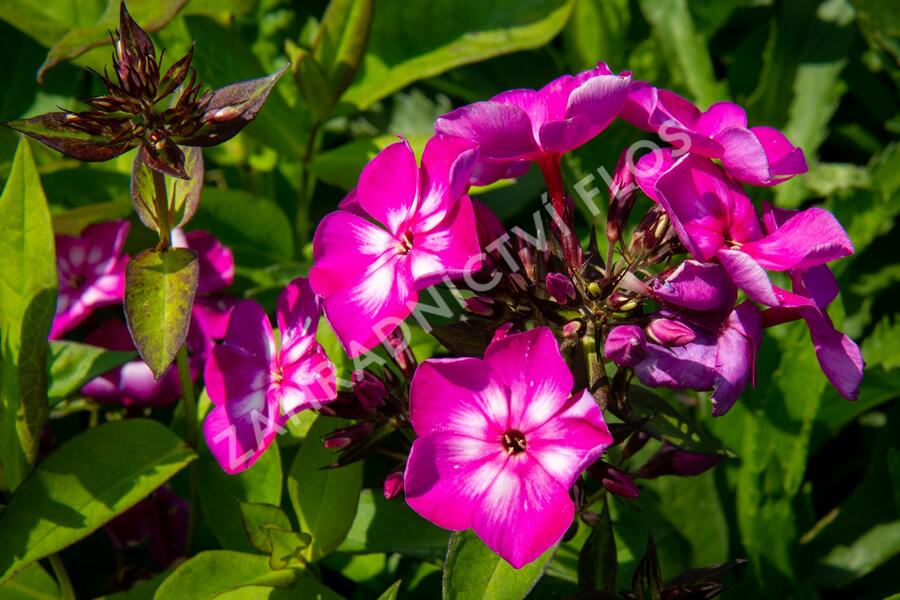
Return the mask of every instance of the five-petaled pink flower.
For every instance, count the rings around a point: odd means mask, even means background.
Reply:
[[[122,253],[129,226],[128,221],[113,221],[87,226],[79,237],[64,235],[56,235],[57,268],[59,283],[59,292],[56,312],[49,338],[57,339],[80,324],[97,308],[122,302],[124,291],[124,271],[128,257]]]
[[[573,376],[562,357],[555,337],[547,327],[541,327],[519,334],[511,334],[489,345],[483,358],[434,359],[423,362],[413,377],[410,395],[410,418],[418,438],[414,441],[405,472],[404,488],[407,502],[420,515],[445,529],[460,530],[471,528],[493,550],[517,569],[532,561],[560,540],[573,521],[574,507],[568,491],[581,474],[613,441],[598,406],[588,391],[572,394]]]
[[[753,185],[772,186],[808,170],[803,151],[792,144],[782,132],[770,127],[748,127],[747,117],[743,108],[731,102],[718,102],[703,112],[686,99],[670,91],[653,87],[643,82],[636,82],[631,91],[622,112],[623,119],[645,131],[657,131],[661,138],[675,145],[678,156],[686,152],[719,160],[732,177],[738,181]]]
[[[334,366],[314,337],[321,312],[318,299],[303,277],[291,282],[279,296],[276,312],[281,342],[278,346],[269,320],[263,308],[254,301],[242,301],[232,310],[223,344],[213,348],[205,369],[206,390],[215,406],[206,418],[203,429],[209,449],[227,473],[236,473],[252,466],[269,446],[278,432],[291,416],[304,409],[315,408],[332,400],[336,395],[336,380]]]
[[[528,170],[530,161],[536,162],[544,168],[547,161],[558,162],[560,155],[579,147],[603,131],[618,115],[627,97],[631,84],[630,74],[613,75],[605,64],[600,63],[594,68],[574,75],[564,75],[552,81],[539,90],[521,89],[504,92],[488,100],[466,105],[438,118],[434,130],[439,134],[453,135],[473,140],[479,144],[479,158],[472,175],[473,184],[484,185],[505,178],[519,177]]]
[[[355,191],[340,208],[323,219],[314,236],[314,264],[310,272],[310,284],[322,298],[326,316],[350,356],[355,357],[379,344],[415,307],[419,292],[446,277],[453,278],[477,271],[482,261],[472,204],[466,193],[468,180],[476,155],[475,144],[466,140],[445,136],[435,136],[426,144],[420,170],[409,144],[404,140],[387,147],[364,168]]]

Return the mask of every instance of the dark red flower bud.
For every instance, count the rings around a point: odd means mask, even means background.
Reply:
[[[722,459],[722,455],[711,455],[689,452],[666,443],[638,471],[636,476],[641,478],[650,479],[666,475],[687,476],[693,476],[698,475],[716,466]]]
[[[398,496],[403,490],[403,469],[396,469],[388,474],[384,481],[383,488],[384,496],[386,500],[390,500]]]
[[[362,422],[343,428],[338,429],[324,436],[322,444],[326,449],[343,449],[355,444],[359,444],[367,440],[374,430],[374,428],[369,422]]]
[[[559,273],[548,273],[545,279],[547,293],[552,297],[560,304],[565,305],[570,301],[575,299],[577,295],[575,288],[570,278],[563,274]]]
[[[638,188],[635,183],[633,165],[628,161],[629,149],[626,149],[620,156],[615,170],[610,188],[610,201],[607,224],[607,238],[610,244],[614,246],[620,238],[622,230],[630,215],[637,195]]]
[[[656,318],[649,323],[645,330],[649,338],[658,343],[664,346],[671,347],[683,346],[691,342],[696,338],[696,331],[687,324],[672,319],[664,318]]]
[[[388,394],[387,390],[383,382],[374,375],[366,371],[353,371],[352,378],[353,391],[363,408],[367,411],[374,412],[385,404]]]
[[[588,468],[588,473],[604,487],[610,492],[621,497],[632,498],[636,498],[640,495],[640,490],[628,474],[604,461],[600,460]]]
[[[669,229],[670,222],[668,216],[663,208],[658,205],[654,205],[648,212],[636,228],[633,234],[630,247],[630,251],[633,255],[637,255],[643,252],[655,249],[659,243],[663,241]]]

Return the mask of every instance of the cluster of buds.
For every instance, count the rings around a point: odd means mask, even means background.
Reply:
[[[123,2],[120,9],[120,23],[115,35],[112,61],[114,76],[110,76],[105,68],[100,78],[106,89],[106,95],[80,99],[90,109],[79,111],[53,112],[4,124],[72,157],[89,162],[107,161],[140,145],[140,159],[155,171],[186,180],[190,176],[185,168],[185,154],[178,146],[207,147],[227,141],[254,119],[284,69],[264,78],[233,84],[220,89],[204,91],[192,67],[193,47],[161,75],[161,61],[148,34],[133,20]]]

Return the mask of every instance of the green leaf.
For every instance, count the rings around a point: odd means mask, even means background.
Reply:
[[[361,109],[415,81],[438,75],[455,67],[518,51],[542,47],[559,33],[570,16],[573,5],[572,0],[495,0],[488,4],[478,0],[434,0],[420,10],[410,10],[409,4],[402,0],[379,0],[361,73],[345,94],[343,99]]]
[[[594,526],[581,551],[578,562],[578,570],[579,586],[585,590],[600,590],[610,592],[615,592],[616,574],[618,565],[611,519],[606,496],[604,496],[603,503],[598,522]]]
[[[313,55],[317,64],[320,65],[327,77],[331,103],[336,104],[342,94],[353,81],[361,64],[369,38],[373,20],[374,0],[331,0],[323,16],[313,43]]]
[[[900,346],[900,319],[893,321],[890,316],[885,316],[875,327],[862,344],[862,350],[867,366],[879,365],[887,369],[900,367],[900,354],[896,351]]]
[[[44,63],[38,72],[39,83],[47,71],[64,61],[71,60],[83,54],[89,49],[109,43],[109,32],[115,30],[119,22],[119,10],[120,0],[109,0],[106,9],[97,21],[90,26],[70,28],[63,37],[52,46]],[[133,18],[148,32],[158,31],[170,22],[187,2],[187,0],[129,0],[128,7]]]
[[[449,533],[424,520],[400,499],[386,500],[380,490],[366,489],[360,495],[355,517],[346,538],[337,550],[343,553],[396,553],[414,557],[435,559],[443,557],[446,552]]]
[[[132,258],[126,266],[126,276],[124,306],[127,323],[138,352],[158,379],[171,364],[186,338],[199,275],[199,265],[196,252],[185,248],[170,248],[163,251],[147,250]]]
[[[17,575],[0,586],[0,595],[6,600],[57,600],[61,598],[59,588],[54,579],[37,563],[33,563],[17,573]]]
[[[362,485],[362,461],[343,467],[332,469],[322,469],[334,461],[335,453],[323,447],[321,441],[322,437],[337,428],[347,425],[346,421],[320,416],[315,421],[299,450],[289,473],[287,485],[290,498],[302,530],[309,533],[314,540],[305,553],[311,561],[318,560],[339,546],[347,535],[354,519]]]
[[[54,233],[77,236],[89,225],[100,222],[127,218],[131,214],[132,210],[128,203],[115,201],[98,203],[81,206],[60,212],[54,212],[51,217]]]
[[[402,582],[400,579],[393,584],[380,596],[379,596],[378,600],[397,600]]]
[[[552,547],[534,561],[517,570],[487,547],[471,530],[451,533],[443,575],[443,600],[518,600],[525,598],[545,572],[558,547]]]
[[[309,547],[312,537],[306,533],[293,531],[289,529],[272,528],[266,528],[266,534],[271,541],[272,548],[269,562],[271,569],[282,569],[290,567],[299,567],[305,565],[306,561],[302,551]]]
[[[154,596],[154,600],[180,600],[187,598],[194,600],[205,600],[218,597],[230,591],[247,586],[284,587],[296,581],[300,571],[293,569],[271,570],[267,556],[223,550],[212,550],[200,553],[178,567],[161,585]]]
[[[0,327],[0,462],[3,468],[2,487],[13,490],[20,484],[36,460],[40,431],[48,415],[46,366],[48,349],[47,341],[56,307],[57,280],[54,240],[49,211],[28,141],[23,138],[19,143],[8,179],[0,197]]]
[[[274,587],[248,586],[237,588],[217,597],[229,600],[343,600],[343,596],[338,594],[316,579],[307,570],[297,570],[295,582],[285,587]]]
[[[19,487],[0,517],[0,536],[4,541],[0,553],[0,582],[5,581],[26,565],[60,550],[85,537],[145,497],[193,460],[197,456],[183,441],[158,422],[145,419],[131,419],[123,421],[110,422],[88,430],[66,442],[40,464],[31,476]]]
[[[609,409],[626,422],[639,421],[648,417],[653,417],[640,428],[652,436],[686,450],[706,454],[720,454],[726,456],[733,456],[731,452],[724,448],[720,442],[711,436],[660,396],[642,386],[631,384],[628,396],[628,403],[631,409],[624,412],[611,405]]]
[[[223,27],[208,17],[192,16],[184,18],[191,38],[196,41],[194,67],[202,80],[212,87],[223,87],[236,81],[251,80],[264,75],[267,71],[244,41],[234,32]],[[246,131],[248,135],[273,148],[286,156],[300,156],[303,151],[304,137],[303,123],[296,110],[292,110],[277,90],[267,98],[265,109],[260,112],[255,121]]]
[[[242,524],[241,502],[259,503],[279,506],[281,501],[282,491],[282,470],[279,447],[273,444],[251,468],[234,475],[228,475],[223,471],[204,444],[199,457],[198,466],[198,490],[202,507],[206,522],[219,542],[224,548],[232,550],[251,551],[254,547],[248,542],[247,533]]]
[[[149,579],[138,582],[134,586],[127,590],[98,598],[97,600],[153,600],[156,591],[172,572],[173,568],[170,568],[155,575]]]
[[[76,342],[64,341],[51,341],[48,358],[49,380],[48,398],[51,406],[57,404],[67,396],[77,391],[92,379],[122,365],[136,357],[135,352],[119,352]]]
[[[269,267],[274,263],[280,263],[290,260],[294,255],[293,230],[284,212],[271,200],[242,191],[205,189],[203,202],[200,206],[193,222],[195,228],[216,232],[216,236],[233,250],[236,260],[240,265]]]
[[[286,514],[277,506],[265,503],[255,503],[239,501],[239,505],[244,528],[251,543],[256,549],[266,553],[272,552],[272,541],[265,529],[276,528],[290,531],[291,525]]]
[[[628,0],[576,0],[574,11],[563,33],[563,39],[568,60],[571,68],[581,70],[593,68],[599,60],[608,62],[613,72],[624,68],[629,44],[627,37],[631,16]]]
[[[185,156],[183,167],[189,178],[186,180],[173,177],[166,178],[166,196],[169,204],[171,216],[171,229],[181,227],[188,223],[196,212],[199,203],[204,181],[204,164],[201,150],[197,147],[182,147]],[[157,191],[154,185],[154,172],[142,159],[143,153],[137,152],[134,158],[130,187],[133,206],[142,223],[153,231],[158,231],[158,223],[155,200]]]
[[[662,59],[666,62],[675,81],[683,85],[697,103],[705,107],[726,97],[726,91],[724,85],[716,80],[706,41],[695,29],[692,17],[688,8],[687,0],[639,0],[640,7],[645,17],[652,27],[656,37],[663,49]]]

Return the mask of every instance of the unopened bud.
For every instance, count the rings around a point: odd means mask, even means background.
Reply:
[[[695,331],[688,325],[682,322],[665,318],[658,318],[652,320],[645,330],[649,338],[661,345],[669,347],[683,346],[693,341],[696,337]]]
[[[507,322],[500,326],[496,329],[492,338],[492,343],[504,338],[508,335],[514,332],[514,326],[512,322]]]
[[[633,166],[629,162],[629,150],[627,149],[620,155],[610,188],[610,203],[607,224],[607,238],[612,246],[619,240],[624,225],[631,213],[637,194],[638,188],[635,183],[633,170]]]
[[[664,210],[659,205],[654,205],[648,212],[636,228],[633,234],[630,248],[632,254],[638,254],[644,251],[654,249],[663,238],[669,225],[669,220]]]
[[[648,434],[642,431],[637,431],[628,438],[622,450],[622,458],[625,459],[629,458],[644,448],[651,438]]]
[[[346,448],[352,445],[366,440],[373,431],[373,427],[370,423],[364,422],[352,425],[344,428],[338,429],[324,436],[322,444],[324,448],[333,450]]]
[[[629,498],[636,498],[640,495],[640,490],[628,474],[621,470],[601,460],[599,460],[588,469],[589,474],[600,483],[606,489],[617,496]]]
[[[668,444],[664,444],[657,453],[650,458],[647,463],[642,466],[637,473],[638,477],[650,479],[665,475],[688,476],[698,475],[716,466],[722,459],[722,455],[711,455],[689,452]]]
[[[519,273],[513,273],[508,276],[508,278],[513,289],[519,292],[526,292],[528,288],[528,283],[524,277]]]
[[[352,381],[353,391],[356,397],[365,410],[370,411],[374,411],[384,405],[388,394],[384,383],[374,375],[366,371],[354,371],[351,377]]]
[[[535,281],[537,269],[536,262],[536,256],[534,247],[520,237],[517,237],[517,253],[525,272],[525,276],[531,281]]]
[[[212,111],[206,115],[206,121],[223,122],[232,120],[241,114],[241,110],[239,108],[232,106],[226,106]]]
[[[545,283],[548,294],[556,300],[559,304],[564,305],[570,301],[575,299],[577,295],[575,288],[571,280],[562,273],[548,273],[545,279]]]
[[[403,490],[403,471],[398,469],[393,471],[386,476],[383,486],[384,496],[385,500],[390,500],[398,496]]]
[[[494,302],[492,298],[480,296],[475,296],[466,299],[464,304],[466,310],[474,314],[487,317],[492,315],[494,311]]]
[[[574,320],[576,321],[571,321],[565,324],[562,329],[563,336],[568,339],[573,339],[577,337],[579,332],[582,327],[581,321]]]
[[[644,358],[644,346],[646,339],[642,329],[633,325],[621,325],[612,329],[607,336],[604,347],[604,355],[607,359],[612,360],[618,365],[631,367],[636,365]]]

